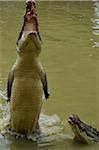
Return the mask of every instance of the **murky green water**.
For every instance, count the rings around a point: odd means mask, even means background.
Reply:
[[[48,1],[46,2],[37,2],[38,15],[40,24],[40,29],[43,42],[42,49],[42,53],[40,58],[44,66],[47,73],[49,85],[50,94],[50,98],[48,101],[44,101],[42,112],[49,115],[57,114],[62,120],[66,120],[71,113],[76,113],[88,123],[98,128],[99,130],[99,75],[99,71],[98,67],[99,59],[99,2],[86,2],[82,1],[78,2],[72,2],[66,1],[56,2]],[[16,57],[15,43],[17,39],[20,30],[23,22],[23,16],[25,8],[24,2],[0,2],[0,88],[5,92],[6,85],[8,72],[15,61]],[[15,140],[7,141],[9,140],[0,140],[0,149],[9,150],[18,150],[25,149],[31,150],[33,149],[38,150],[39,148],[31,141]],[[99,144],[91,145],[86,146],[81,144],[75,143],[71,140],[67,138],[66,141],[56,145],[43,148],[39,149],[53,150],[59,149],[76,150],[99,150]],[[67,124],[65,131],[66,134],[73,134],[68,124]]]

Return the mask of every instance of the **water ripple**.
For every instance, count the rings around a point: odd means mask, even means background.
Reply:
[[[99,1],[94,1],[94,16],[91,20],[93,24],[93,28],[92,26],[93,31],[92,32],[95,37],[94,36],[94,40],[93,47],[99,47]]]

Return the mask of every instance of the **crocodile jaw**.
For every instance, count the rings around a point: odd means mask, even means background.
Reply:
[[[75,140],[76,139],[81,142],[83,143],[90,144],[95,142],[96,141],[98,140],[89,136],[88,135],[86,132],[87,131],[83,128],[82,130],[81,126],[78,125],[82,123],[85,124],[81,121],[80,120],[78,117],[79,116],[74,115],[70,115],[68,121],[68,122],[70,125],[75,136]]]

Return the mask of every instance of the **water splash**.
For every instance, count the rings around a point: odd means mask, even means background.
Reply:
[[[7,139],[11,138],[18,139],[25,139],[35,141],[39,147],[42,147],[52,145],[57,143],[63,141],[68,138],[68,139],[72,139],[72,137],[66,134],[63,134],[63,131],[65,127],[67,122],[63,123],[60,119],[56,114],[50,116],[42,113],[41,112],[39,122],[40,128],[40,132],[37,131],[26,137],[25,135],[19,134],[10,130],[9,131],[10,119],[10,103],[7,103],[7,99],[5,90],[0,85],[0,98],[4,100],[4,104],[0,103],[0,139]]]
[[[2,99],[7,100],[8,98],[6,96],[6,92],[7,90],[3,88],[3,84],[1,80],[0,83],[0,99]]]
[[[33,142],[35,141],[39,147],[42,147],[55,144],[58,142],[64,141],[64,140],[68,138],[71,139],[72,139],[72,137],[68,135],[64,134],[63,134],[62,130],[63,131],[65,124],[62,123],[59,117],[55,114],[51,116],[43,114],[44,113],[41,113],[39,121],[40,128],[40,132],[36,131],[36,132],[26,137],[25,135],[20,134],[13,132],[10,130],[9,131],[10,114],[10,103],[6,103],[4,104],[0,104],[0,139],[8,139],[9,137],[12,138],[19,139],[23,139],[32,140]]]
[[[2,92],[0,89],[0,97],[6,100],[8,99]]]
[[[94,47],[98,48],[99,46],[99,1],[94,1],[94,15],[92,19],[91,20],[93,24],[93,28],[92,26],[93,29],[94,41],[93,47]]]

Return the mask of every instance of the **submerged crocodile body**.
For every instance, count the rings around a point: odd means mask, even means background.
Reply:
[[[37,32],[36,28],[35,19],[33,16],[33,12],[32,12],[33,6],[35,1],[31,0],[32,1],[27,2],[27,4],[31,5],[30,10],[26,13],[24,25],[20,35],[21,35],[17,42],[17,57],[15,65],[12,68],[9,74],[7,87],[8,99],[10,100],[11,106],[11,118],[10,122],[11,130],[13,130],[16,132],[24,134],[29,134],[38,128],[38,123],[39,115],[41,110],[42,102],[42,94],[44,90],[45,98],[47,99],[49,95],[48,92],[46,75],[38,59],[38,57],[41,51],[41,46],[39,40],[37,36]],[[30,11],[32,13],[28,13]]]
[[[98,131],[94,128],[92,126],[88,125],[82,121],[80,119],[77,115],[70,115],[68,121],[71,127],[73,132],[74,132],[75,138],[77,140],[83,143],[90,144],[91,143],[98,142],[99,140],[99,131]]]

